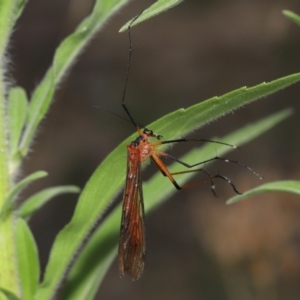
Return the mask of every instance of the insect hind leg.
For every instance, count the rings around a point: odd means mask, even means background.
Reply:
[[[192,173],[201,171],[202,172],[206,173],[207,177],[203,179],[197,180],[190,183],[188,183],[180,187],[182,189],[184,189],[192,187],[198,185],[200,185],[208,181],[212,182],[211,183],[211,189],[214,196],[218,196],[215,190],[215,184],[213,180],[219,178],[225,181],[229,184],[230,184],[235,193],[240,194],[241,196],[242,193],[238,190],[233,182],[227,177],[219,173],[218,173],[214,175],[210,174],[206,169],[200,168],[199,169],[189,170],[185,171],[177,172],[170,173],[170,175],[174,176],[187,173]]]
[[[212,193],[216,196],[217,196],[216,192],[215,191],[215,185],[213,179],[219,178],[224,180],[229,184],[230,184],[233,190],[238,194],[242,194],[242,193],[238,191],[236,187],[229,178],[219,173],[214,175],[210,174],[206,169],[202,168],[196,169],[177,172],[172,172],[172,174],[157,155],[152,154],[151,158],[152,160],[157,166],[163,175],[169,178],[169,179],[177,190],[179,190],[189,188],[193,186],[200,185],[210,180]],[[174,178],[174,176],[182,174],[193,173],[195,172],[204,172],[207,176],[206,178],[195,181],[192,182],[181,186],[178,184]]]

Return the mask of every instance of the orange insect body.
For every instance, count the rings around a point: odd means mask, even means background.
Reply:
[[[135,280],[139,279],[143,272],[146,252],[146,245],[144,215],[145,215],[143,197],[141,175],[141,164],[150,157],[151,159],[164,176],[168,177],[175,188],[179,190],[202,184],[202,183],[210,181],[212,193],[216,196],[215,187],[213,180],[217,178],[225,180],[237,194],[241,194],[236,188],[229,178],[224,176],[219,173],[212,175],[205,168],[191,169],[192,168],[216,160],[238,164],[250,171],[261,179],[263,178],[247,166],[237,161],[225,159],[217,156],[194,164],[189,164],[178,159],[156,148],[156,146],[180,142],[210,142],[228,146],[236,149],[236,146],[222,142],[203,139],[191,139],[181,138],[173,140],[150,142],[149,138],[153,137],[159,140],[163,137],[154,133],[150,130],[146,128],[142,130],[137,124],[130,113],[125,103],[125,96],[132,50],[130,28],[133,23],[140,15],[140,14],[133,19],[128,28],[129,46],[129,52],[127,69],[122,101],[122,106],[130,120],[137,130],[138,137],[127,146],[127,171],[125,188],[124,192],[120,233],[118,256],[120,277],[127,273]],[[193,172],[200,172],[205,173],[206,177],[181,186],[175,181],[174,176],[176,175]],[[184,171],[171,173],[163,162],[160,157],[168,158],[176,162],[189,169]]]
[[[145,129],[144,133],[141,133],[136,140],[131,143],[131,144],[127,146],[127,150],[129,154],[129,159],[132,160],[136,160],[138,155],[141,163],[145,161],[150,155],[153,148],[152,144],[149,141],[149,137],[154,136],[156,136],[153,132],[147,129]]]
[[[179,142],[196,141],[208,142],[204,139],[181,139],[164,141],[150,142],[149,138],[153,137],[159,140],[163,137],[146,128],[143,131],[135,124],[139,136],[127,146],[127,174],[124,192],[118,256],[119,258],[119,270],[121,278],[127,273],[135,280],[139,279],[143,272],[146,252],[146,239],[144,219],[145,214],[142,188],[141,173],[141,164],[150,157],[162,173],[163,175],[168,177],[176,189],[184,189],[210,181],[213,194],[216,195],[213,179],[219,178],[225,180],[233,189],[237,194],[241,194],[236,188],[230,179],[220,174],[220,173],[212,175],[206,169],[202,168],[195,169],[172,173],[171,174],[159,156],[171,159],[188,168],[192,168],[214,160],[220,160],[233,163],[238,164],[249,170],[261,179],[263,178],[246,165],[236,161],[226,159],[216,156],[210,159],[190,165],[156,148],[156,146],[166,144]],[[206,177],[181,186],[174,180],[175,175],[194,172],[202,172],[206,174]],[[221,144],[236,148],[235,146],[216,141],[208,141],[211,142]],[[124,103],[125,111],[128,111]]]
[[[142,133],[138,127],[137,129],[140,134],[136,139],[127,146],[127,153],[128,157],[127,162],[127,169],[126,184],[124,192],[122,214],[120,239],[119,244],[119,268],[121,278],[126,272],[135,280],[139,279],[144,269],[144,261],[146,253],[145,228],[144,221],[144,207],[141,178],[141,163],[145,161],[152,154],[153,146],[149,141],[149,137],[160,137],[146,128]]]

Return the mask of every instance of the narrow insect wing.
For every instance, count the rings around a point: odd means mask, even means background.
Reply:
[[[215,174],[211,174],[204,168],[200,166],[210,162],[219,160],[228,163],[237,164],[250,171],[261,179],[263,178],[252,169],[246,165],[237,161],[216,156],[209,159],[191,164],[184,162],[169,154],[162,151],[157,148],[162,145],[183,142],[207,142],[219,144],[234,148],[238,148],[234,145],[217,141],[213,141],[205,139],[193,139],[181,138],[170,140],[161,141],[162,136],[153,132],[147,128],[142,129],[135,120],[131,114],[125,102],[125,98],[129,73],[132,51],[131,34],[130,30],[133,23],[141,14],[141,13],[133,19],[128,28],[129,49],[127,66],[124,89],[121,103],[124,110],[136,130],[138,135],[136,139],[127,146],[127,172],[125,189],[123,199],[123,203],[121,224],[119,246],[119,270],[121,278],[126,272],[135,280],[139,279],[143,272],[146,249],[144,218],[144,207],[141,176],[141,164],[149,158],[152,160],[164,176],[168,177],[171,182],[177,190],[186,189],[210,181],[212,193],[216,196],[214,179],[221,179],[231,185],[232,189],[238,194],[241,194],[229,178],[219,173]],[[183,185],[177,183],[174,176],[189,173],[204,173],[205,178],[199,179]],[[182,165],[187,169],[177,172],[170,172],[160,157],[170,159]],[[151,142],[150,138],[155,138],[159,141]],[[198,167],[196,170],[192,168]]]
[[[142,274],[144,267],[144,261],[146,250],[144,216],[144,208],[141,177],[141,169],[140,150],[132,145],[128,145],[127,171],[126,184],[124,193],[121,224],[119,246],[119,268],[121,278],[126,272],[131,276],[133,280],[137,280]]]

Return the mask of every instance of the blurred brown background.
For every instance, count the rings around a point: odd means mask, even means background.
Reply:
[[[98,299],[216,299],[220,300],[285,299],[300,299],[300,198],[285,194],[268,194],[230,206],[223,204],[234,193],[226,183],[218,182],[217,189],[220,198],[214,198],[208,185],[182,191],[147,217],[148,254],[145,273],[139,281],[133,283],[129,277],[119,279],[117,264],[113,265],[98,293]],[[261,1],[257,0],[213,1],[186,0],[183,4],[134,28],[132,32],[135,51],[133,57],[127,98],[128,104],[139,122],[146,124],[180,107],[187,107],[213,96],[222,94],[245,85],[250,86],[300,71],[300,28],[283,16],[281,10],[288,9],[300,14],[300,2],[296,0]],[[127,35],[118,33],[119,28],[128,20],[154,1],[133,1],[111,19],[85,50],[56,94],[55,101],[41,127],[30,154],[23,167],[23,175],[41,169],[49,172],[49,176],[30,187],[24,197],[46,187],[64,184],[75,184],[82,187],[105,156],[127,136],[133,132],[130,124],[94,106],[99,105],[119,114],[123,114],[120,104],[123,88],[128,50]],[[300,89],[299,84],[229,114],[192,135],[207,138],[217,135],[221,136],[241,126],[284,108],[294,107],[294,115],[266,134],[232,153],[227,157],[244,162],[264,176],[264,182],[287,179],[299,180],[299,103]],[[94,1],[84,0],[30,0],[19,22],[10,45],[11,71],[17,85],[24,86],[30,95],[50,64],[56,47],[90,11]],[[33,218],[31,225],[39,245],[41,262],[44,269],[54,237],[71,216],[78,196],[59,197],[48,204]],[[216,167],[231,178],[239,189],[244,191],[261,183],[255,176],[235,166],[220,164]],[[179,155],[176,148],[171,153]]]

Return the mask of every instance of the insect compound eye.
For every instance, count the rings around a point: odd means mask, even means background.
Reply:
[[[146,128],[145,128],[143,132],[145,134],[149,136],[153,136],[153,131]]]
[[[140,141],[138,140],[136,140],[132,142],[133,146],[138,147],[140,143]]]
[[[138,136],[135,140],[131,142],[131,146],[132,145],[137,148],[139,146],[140,142],[144,140],[143,137],[144,136]]]
[[[150,137],[154,137],[158,139],[159,140],[164,137],[161,135],[155,134],[153,131],[146,128],[145,128],[143,132],[145,134]]]

